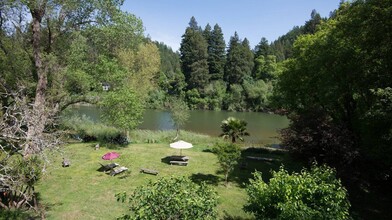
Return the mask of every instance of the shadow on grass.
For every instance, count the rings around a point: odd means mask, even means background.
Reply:
[[[118,150],[123,149],[129,147],[129,144],[120,144],[106,143],[98,142],[100,143],[94,142],[86,142],[90,144],[86,145],[93,150],[105,149],[112,150]],[[99,146],[97,149],[96,145],[99,144]]]
[[[170,165],[171,157],[172,156],[167,156],[162,158],[161,157],[161,162],[164,163],[168,164],[169,165]]]
[[[241,151],[241,157],[238,164],[235,166],[234,170],[229,177],[229,182],[235,182],[241,187],[245,187],[248,182],[249,184],[249,179],[253,178],[253,172],[262,172],[262,177],[265,182],[269,182],[269,180],[272,176],[270,171],[277,171],[281,165],[284,165],[285,169],[289,171],[298,171],[303,167],[295,162],[290,157],[287,152],[281,151],[272,150],[261,148],[248,148]],[[257,158],[264,158],[261,160],[257,160]]]
[[[214,153],[212,149],[206,148],[208,149],[203,149],[202,152],[210,153]]]
[[[242,217],[229,215],[225,210],[224,213],[223,220],[252,220],[252,218],[244,218]]]
[[[196,173],[198,174],[192,174],[190,178],[192,182],[199,184],[203,182],[205,182],[207,184],[217,186],[220,180],[220,178],[218,176],[210,174]]]

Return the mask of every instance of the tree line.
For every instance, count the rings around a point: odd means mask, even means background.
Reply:
[[[283,69],[283,61],[291,57],[293,42],[298,36],[315,32],[317,27],[324,19],[313,9],[310,20],[302,26],[296,27],[270,44],[264,36],[257,45],[252,49],[247,38],[241,39],[236,31],[226,45],[221,27],[217,23],[212,27],[208,23],[204,29],[199,26],[195,18],[191,17],[189,24],[183,35],[179,52],[175,53],[163,43],[157,43],[161,56],[161,65],[159,83],[160,89],[152,92],[149,101],[150,107],[159,108],[165,105],[166,96],[175,96],[186,102],[190,109],[226,110],[233,111],[267,111],[271,110],[272,93],[278,77]]]

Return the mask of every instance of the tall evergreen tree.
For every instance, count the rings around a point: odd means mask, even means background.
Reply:
[[[260,55],[265,56],[270,55],[270,46],[267,39],[264,37],[262,37],[258,45],[256,45],[255,50],[255,56],[256,58],[260,56]]]
[[[229,84],[242,84],[243,80],[245,76],[250,75],[253,68],[253,54],[250,49],[249,42],[246,38],[242,43],[236,31],[233,37],[232,35],[229,43],[229,47],[227,55],[227,61],[225,67],[225,77],[224,75],[225,81]]]
[[[211,80],[222,80],[223,78],[224,70],[224,66],[226,61],[225,48],[226,46],[222,31],[222,30],[218,24],[215,24],[210,36],[208,43],[209,47],[208,48],[208,57],[209,71],[211,78]]]
[[[200,28],[195,29],[197,25],[197,23],[194,17],[192,17],[188,27],[186,29],[185,33],[182,37],[181,48],[180,46],[181,65],[185,78],[189,90],[194,88],[198,89],[199,92],[203,91],[204,87],[208,84],[209,80],[208,62],[207,61],[208,56],[207,49],[208,45],[202,33]]]
[[[194,16],[192,16],[189,23],[189,28],[195,31],[201,31],[201,28],[202,27],[198,26],[198,24]]]
[[[317,26],[321,23],[322,19],[320,15],[316,10],[312,10],[311,15],[311,19],[307,21],[306,22],[304,26],[304,34],[314,34],[316,32],[317,28]]]
[[[246,75],[250,76],[252,72],[254,65],[254,55],[250,47],[250,43],[246,37],[242,42],[241,44],[242,48],[243,66],[243,70]]]
[[[210,43],[211,39],[212,31],[210,24],[208,23],[203,31],[203,35],[208,44],[208,54],[210,50]]]

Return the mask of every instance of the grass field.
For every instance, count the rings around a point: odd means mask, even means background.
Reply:
[[[204,181],[211,185],[220,195],[218,209],[220,219],[252,219],[252,215],[244,212],[242,208],[246,201],[247,197],[244,186],[255,170],[262,171],[265,178],[269,179],[269,173],[271,169],[277,170],[282,163],[288,168],[301,168],[291,161],[286,153],[278,152],[273,152],[257,149],[243,149],[243,162],[247,164],[246,169],[236,168],[230,179],[229,185],[225,187],[222,174],[218,174],[219,168],[216,157],[210,150],[216,139],[206,136],[185,134],[182,138],[193,143],[194,147],[182,152],[190,158],[188,166],[168,165],[166,157],[175,154],[179,154],[178,150],[170,148],[166,139],[156,134],[155,140],[160,140],[159,143],[144,143],[140,140],[123,147],[108,146],[102,145],[98,151],[94,149],[95,143],[79,143],[69,144],[64,147],[61,153],[52,154],[46,173],[35,189],[39,194],[40,202],[45,208],[46,219],[114,219],[127,211],[127,206],[116,201],[114,195],[119,192],[125,191],[131,194],[136,187],[165,176],[177,176],[182,175],[190,177],[195,182]],[[113,161],[129,168],[129,172],[114,177],[98,171],[101,163],[109,163],[101,159],[102,155],[111,151],[119,152],[121,156]],[[274,162],[269,162],[246,159],[248,155],[275,158]],[[157,176],[139,173],[141,167],[160,171]],[[71,162],[71,166],[66,168],[61,167],[62,156],[68,158]]]

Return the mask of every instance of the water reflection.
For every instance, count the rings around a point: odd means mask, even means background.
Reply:
[[[244,120],[248,123],[247,129],[251,136],[244,138],[250,144],[275,144],[279,143],[277,130],[284,128],[288,126],[289,120],[285,117],[277,115],[263,113],[249,112],[204,111],[198,110],[190,111],[190,117],[187,123],[183,127],[182,129],[218,137],[221,132],[220,125],[223,120],[231,116]],[[143,121],[139,126],[140,129],[159,130],[166,130],[175,129],[172,122],[169,112],[157,110],[146,110]],[[76,106],[72,109],[79,115],[85,114],[95,121],[99,121],[100,114],[100,110],[93,106]]]

